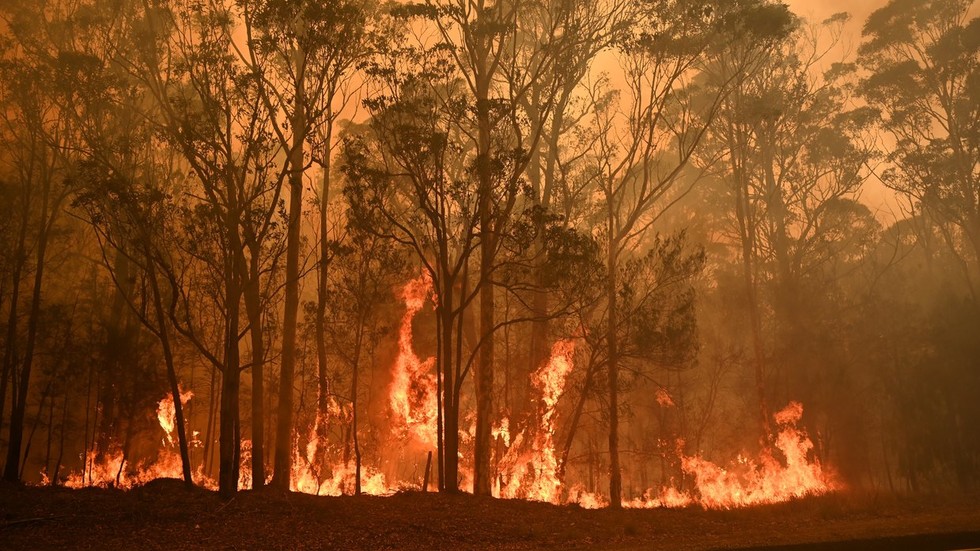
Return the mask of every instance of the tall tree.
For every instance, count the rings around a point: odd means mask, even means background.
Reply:
[[[619,462],[619,372],[621,363],[619,345],[619,276],[624,257],[671,203],[668,195],[685,176],[685,170],[718,112],[723,100],[740,80],[755,56],[747,54],[736,72],[724,76],[714,95],[696,105],[682,92],[692,73],[705,67],[710,53],[725,49],[736,43],[750,44],[748,52],[766,50],[787,32],[794,21],[785,6],[758,2],[732,5],[723,10],[706,3],[667,2],[643,6],[635,34],[623,42],[623,68],[627,85],[626,109],[619,111],[615,102],[595,102],[605,108],[596,111],[594,116],[597,139],[597,190],[602,198],[602,230],[606,259],[606,352],[607,356],[610,476],[610,505],[619,509],[622,498],[622,477]]]
[[[69,119],[59,107],[57,95],[62,93],[52,69],[31,50],[8,43],[1,54],[4,85],[0,89],[3,158],[13,166],[16,189],[16,212],[17,236],[11,271],[11,286],[2,370],[0,374],[0,412],[4,412],[4,403],[9,385],[11,396],[11,414],[8,432],[8,446],[3,479],[16,482],[20,478],[25,416],[32,377],[43,297],[45,269],[50,241],[68,194],[64,182],[70,168],[63,150],[72,131]],[[34,19],[34,14],[16,19],[15,36],[39,30],[45,22]],[[23,300],[27,315],[24,325],[19,312]],[[24,348],[17,350],[22,330],[24,337]],[[25,297],[21,285],[30,286]]]
[[[895,144],[887,159],[892,165],[880,175],[886,185],[912,199],[923,211],[948,229],[943,233],[950,246],[962,256],[975,303],[980,303],[980,180],[980,18],[972,16],[973,0],[893,0],[869,16],[863,28],[864,42],[859,49],[860,63],[870,74],[862,83],[861,90],[870,104],[881,111],[881,124]]]
[[[317,326],[318,400],[317,433],[324,437],[328,420],[327,355],[324,330],[329,253],[327,219],[334,126],[349,97],[346,88],[359,60],[365,55],[369,6],[362,0],[335,2],[264,0],[239,0],[248,37],[247,53],[240,54],[259,77],[259,94],[274,117],[287,121],[288,131],[277,123],[270,126],[284,151],[288,151],[289,177],[289,198],[286,260],[284,321],[273,484],[287,490],[290,485],[293,427],[293,393],[296,356],[296,336],[299,307],[301,229],[306,168],[315,156],[322,168],[321,199],[318,228],[320,236],[316,321]],[[316,155],[306,155],[310,145],[318,145]],[[252,375],[261,379],[261,371]]]

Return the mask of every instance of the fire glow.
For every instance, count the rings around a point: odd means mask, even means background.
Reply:
[[[402,287],[401,295],[406,307],[399,330],[398,355],[393,367],[392,380],[389,391],[389,401],[392,429],[399,435],[408,435],[425,448],[434,449],[437,443],[437,429],[436,422],[438,410],[436,376],[434,372],[435,358],[431,357],[423,361],[414,352],[412,341],[412,321],[432,293],[432,281],[426,273]]]
[[[697,504],[706,509],[725,509],[780,502],[840,490],[840,485],[811,454],[813,443],[799,426],[804,406],[793,401],[774,416],[778,429],[772,448],[764,448],[754,460],[741,456],[723,467],[698,455],[684,456],[682,440],[677,442],[677,452],[686,485],[647,490],[642,497],[623,503],[631,508],[684,507]],[[557,504],[576,504],[585,508],[601,508],[609,503],[603,495],[589,492],[581,484],[564,485],[555,443],[559,404],[575,366],[575,340],[567,339],[554,342],[549,358],[531,377],[535,408],[525,428],[516,435],[511,434],[512,421],[503,417],[493,429],[493,439],[502,451],[497,462],[493,495],[501,498],[530,500]],[[391,440],[423,450],[433,450],[436,444],[437,390],[434,357],[422,361],[413,350],[412,321],[432,295],[432,281],[425,275],[407,283],[400,292],[406,307],[398,333],[398,354],[392,366],[392,378],[387,390]],[[129,489],[157,478],[181,478],[181,463],[175,440],[176,425],[173,400],[169,395],[158,403],[157,418],[164,435],[155,462],[132,466],[121,449],[106,453],[88,452],[83,473],[72,473],[63,483],[70,488],[97,486]],[[335,496],[353,493],[356,465],[352,460],[329,463],[328,443],[320,441],[319,425],[331,419],[316,419],[301,447],[299,438],[295,439],[291,490],[304,493]],[[389,495],[401,489],[420,489],[420,480],[388,480],[377,467],[361,465],[361,490],[367,495]],[[243,442],[241,490],[249,488],[250,441]],[[658,404],[664,408],[677,407],[668,392],[661,388],[655,393]],[[199,469],[194,475],[195,483],[210,489],[217,485]],[[350,410],[333,401],[329,410],[332,417],[350,416]],[[190,390],[179,393],[184,406],[194,395]],[[463,473],[469,472],[469,465],[460,465]]]

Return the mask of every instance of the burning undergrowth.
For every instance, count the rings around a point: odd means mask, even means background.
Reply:
[[[627,508],[687,507],[695,504],[707,509],[726,509],[783,502],[793,499],[825,494],[840,489],[840,483],[813,455],[813,442],[799,425],[804,406],[792,401],[774,416],[777,429],[771,444],[752,456],[741,454],[726,464],[713,463],[700,454],[685,455],[683,440],[677,440],[675,454],[683,474],[682,483],[647,489],[641,496],[624,502]],[[517,424],[504,416],[493,428],[493,440],[497,450],[492,490],[495,497],[599,508],[609,505],[605,495],[589,491],[580,483],[569,483],[565,478],[555,440],[559,418],[559,405],[575,367],[576,339],[563,339],[553,343],[549,359],[531,376],[534,407],[527,420]],[[412,321],[433,296],[431,279],[424,276],[407,283],[400,292],[406,308],[398,330],[397,355],[391,368],[391,380],[387,387],[388,432],[391,454],[434,451],[437,444],[438,397],[434,358],[420,359],[413,346]],[[388,495],[403,489],[421,489],[422,479],[415,473],[408,475],[366,462],[360,465],[348,454],[337,454],[319,426],[331,422],[331,418],[317,418],[303,439],[295,438],[291,490],[308,494],[335,495],[352,494],[359,476],[361,494]],[[181,478],[181,460],[176,440],[176,425],[173,400],[169,395],[158,402],[157,419],[164,434],[155,461],[133,463],[121,449],[87,453],[83,471],[70,474],[62,483],[69,488],[96,486],[130,489],[158,478]],[[240,489],[250,489],[251,442],[242,440]],[[468,454],[460,454],[461,489],[472,490],[472,468]],[[196,485],[216,489],[217,483],[199,467],[193,474]],[[330,417],[349,423],[350,408],[331,402]],[[655,397],[662,408],[676,407],[670,395],[661,388]],[[189,389],[179,394],[183,406],[193,398]],[[472,436],[472,429],[460,433],[465,444]],[[201,446],[196,431],[190,445]],[[523,427],[512,434],[512,427]],[[462,426],[472,425],[467,418]]]

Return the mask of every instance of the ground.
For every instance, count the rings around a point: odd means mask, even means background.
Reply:
[[[267,491],[243,492],[231,501],[222,501],[216,494],[200,489],[187,490],[177,481],[159,480],[129,492],[99,489],[74,490],[0,485],[0,548],[5,549],[457,549],[657,549],[674,550],[760,548],[785,549],[960,549],[980,546],[980,496],[885,498],[844,494],[806,499],[785,504],[730,511],[705,511],[697,507],[675,510],[585,510],[578,507],[476,497],[405,493],[389,497],[323,497]]]

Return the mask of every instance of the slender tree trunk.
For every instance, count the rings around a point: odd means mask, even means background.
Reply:
[[[441,342],[442,348],[441,361],[443,369],[442,386],[443,424],[444,428],[442,457],[444,478],[440,490],[449,493],[458,493],[458,471],[458,410],[455,398],[456,390],[453,355],[454,348],[453,329],[453,291],[451,283],[446,282],[439,297],[442,317],[440,328],[442,332]]]
[[[241,370],[240,365],[239,332],[242,296],[241,273],[240,268],[244,262],[244,254],[239,232],[240,214],[235,201],[229,206],[225,222],[229,248],[225,262],[225,300],[226,308],[225,347],[222,373],[220,418],[219,419],[219,493],[226,499],[233,497],[238,489],[240,463],[240,409],[239,399]],[[228,196],[235,198],[237,191],[235,185],[228,185]]]
[[[609,401],[609,436],[608,440],[610,457],[610,506],[615,509],[621,508],[622,492],[622,482],[619,458],[618,411],[619,362],[618,353],[618,306],[617,301],[618,249],[619,243],[612,237],[613,229],[610,218],[610,233],[607,272],[607,292],[608,311],[607,342]]]
[[[299,300],[299,252],[301,233],[302,203],[304,179],[304,149],[306,120],[302,78],[297,82],[294,115],[291,122],[293,141],[290,153],[289,202],[286,261],[284,318],[282,352],[274,468],[272,485],[283,490],[290,489],[292,436],[293,430],[293,392],[296,357],[296,341]]]
[[[557,476],[563,488],[565,487],[565,477],[567,470],[567,466],[570,453],[588,397],[592,387],[594,377],[597,370],[590,365],[587,371],[582,390],[576,403],[569,425],[557,471]]]
[[[50,466],[51,455],[53,435],[53,418],[55,406],[55,399],[53,396],[49,404],[48,418],[47,422],[45,458],[44,463],[44,471],[45,475],[50,475],[51,471]]]
[[[250,257],[249,279],[245,287],[244,300],[249,321],[251,346],[251,356],[250,360],[252,389],[251,400],[251,418],[252,446],[251,451],[252,489],[262,488],[265,482],[264,450],[265,432],[264,403],[264,368],[265,354],[260,287],[259,252],[260,246],[253,244]]]
[[[64,449],[65,438],[67,422],[68,402],[68,393],[66,388],[66,393],[63,402],[62,417],[59,429],[59,443],[58,454],[54,471],[50,479],[52,485],[58,485],[60,470],[62,464]],[[83,468],[83,478],[84,476],[84,466]]]
[[[153,296],[154,308],[157,320],[160,341],[162,346],[171,393],[174,406],[178,443],[182,464],[182,474],[186,485],[192,486],[193,484],[184,416],[179,386],[166,318],[155,267],[148,248],[145,249],[148,268],[148,275]]]
[[[41,216],[36,258],[36,265],[30,310],[27,327],[28,331],[24,354],[23,364],[19,374],[19,388],[14,389],[17,394],[17,399],[13,401],[8,442],[8,453],[3,478],[8,481],[18,481],[20,470],[20,453],[23,440],[23,426],[37,334],[46,251],[50,230],[55,218],[55,213],[48,214],[49,204],[50,183],[46,181],[42,195]]]
[[[330,255],[328,233],[328,214],[331,173],[332,114],[327,112],[324,136],[324,151],[322,161],[321,188],[320,192],[321,202],[319,212],[319,227],[320,239],[318,272],[317,305],[315,314],[316,343],[318,366],[318,398],[317,435],[320,442],[326,442],[329,413],[329,396],[326,336],[326,314],[329,259]]]
[[[218,407],[218,396],[221,394],[216,394],[216,380],[219,373],[218,369],[212,367],[209,387],[208,416],[205,431],[205,436],[202,460],[206,474],[210,476],[212,472],[214,440],[214,436],[213,432],[215,421],[216,412]]]
[[[475,495],[490,495],[491,489],[489,472],[490,468],[494,355],[494,331],[495,319],[492,275],[494,261],[495,237],[491,209],[492,189],[490,159],[490,129],[489,77],[478,69],[476,106],[478,131],[478,155],[480,247],[481,256],[480,269],[480,322],[481,344],[476,374],[476,431],[474,441],[474,486],[473,491]],[[486,66],[485,59],[481,66]]]
[[[25,210],[20,228],[17,247],[14,253],[14,264],[11,276],[12,280],[12,286],[3,359],[2,373],[0,373],[0,426],[1,428],[5,410],[5,402],[8,390],[8,385],[14,376],[15,366],[17,361],[18,319],[19,314],[18,310],[23,267],[26,262],[26,235],[29,218],[29,213]]]
[[[361,459],[357,429],[358,416],[357,411],[358,376],[364,328],[364,322],[363,319],[359,321],[352,360],[351,371],[351,401],[352,411],[351,428],[355,466],[354,495],[361,495]],[[362,277],[362,287],[363,285],[363,275]]]
[[[748,299],[754,358],[754,372],[759,411],[759,419],[764,439],[772,433],[765,389],[765,350],[762,336],[761,319],[754,273],[754,260],[755,224],[752,219],[747,176],[744,171],[744,159],[741,154],[745,147],[740,140],[731,153],[735,183],[736,215],[739,231],[743,269],[743,279]],[[735,144],[737,131],[730,131],[729,138],[730,143]]]

